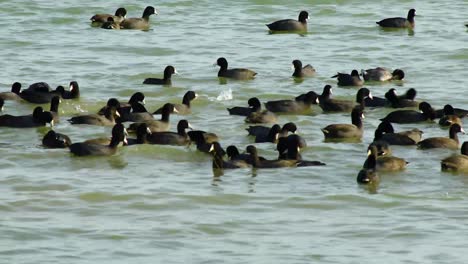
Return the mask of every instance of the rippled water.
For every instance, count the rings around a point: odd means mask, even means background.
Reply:
[[[295,121],[310,146],[302,153],[305,159],[326,161],[327,167],[257,170],[244,169],[227,172],[220,178],[213,178],[210,157],[197,152],[193,147],[139,146],[120,149],[116,156],[101,158],[74,158],[67,151],[42,149],[39,142],[48,129],[1,129],[0,138],[0,256],[0,263],[311,263],[465,263],[468,177],[440,172],[439,160],[453,152],[441,150],[421,151],[411,147],[394,147],[394,154],[411,162],[405,172],[384,175],[376,193],[358,186],[355,180],[378,122],[390,109],[366,110],[365,138],[359,143],[324,143],[320,128],[331,123],[349,123],[348,114],[323,114],[317,107],[311,115],[281,116],[279,122]],[[366,84],[378,97],[394,86],[401,92],[416,87],[419,100],[427,100],[438,109],[448,102],[466,109],[468,36],[465,28],[467,1],[394,1],[386,3],[365,0],[347,1],[278,1],[256,0],[234,1],[160,1],[154,4],[160,15],[151,18],[151,31],[108,31],[90,27],[88,19],[95,13],[112,12],[119,6],[126,7],[130,16],[140,16],[147,3],[76,1],[1,1],[0,54],[4,61],[0,80],[1,90],[6,91],[15,80],[25,84],[44,80],[54,87],[75,80],[79,81],[82,99],[63,102],[60,107],[62,121],[55,129],[70,136],[74,142],[110,134],[110,128],[72,126],[64,120],[80,112],[94,112],[112,96],[125,100],[136,91],[144,92],[148,109],[156,109],[167,101],[178,102],[187,90],[195,90],[201,97],[193,103],[193,114],[187,117],[173,116],[172,123],[186,117],[194,127],[218,133],[224,146],[235,144],[242,148],[254,141],[245,135],[243,118],[227,115],[226,107],[245,105],[248,98],[258,96],[262,101],[291,97],[310,90],[320,92],[325,84],[337,85],[330,77],[337,72],[380,66],[403,69],[407,75],[403,84]],[[309,33],[305,35],[287,34],[269,35],[264,24],[283,18],[295,18],[302,9],[310,11]],[[219,83],[213,63],[220,56],[226,57],[232,67],[248,67],[260,73],[254,81]],[[409,8],[417,9],[416,30],[380,30],[374,22],[386,17],[405,16]],[[311,64],[317,69],[317,76],[298,84],[291,79],[290,63],[295,58]],[[141,85],[144,78],[160,75],[167,64],[175,65],[181,75],[174,76],[172,88]],[[424,137],[448,134],[435,124],[397,125],[396,130],[417,127],[425,132]],[[34,106],[8,101],[4,113],[29,114]],[[259,153],[270,158],[276,157],[273,144],[258,144]],[[353,98],[357,89],[334,88],[336,98]]]

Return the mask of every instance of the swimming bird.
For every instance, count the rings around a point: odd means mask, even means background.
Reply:
[[[247,116],[251,114],[252,112],[256,112],[260,110],[261,110],[261,104],[260,100],[256,97],[253,97],[249,99],[247,103],[248,105],[248,107],[242,107],[238,106],[230,108],[227,108],[228,111],[230,115],[234,115]]]
[[[101,28],[111,30],[120,30],[120,24],[114,21],[113,17],[108,17],[107,21],[101,25]]]
[[[180,104],[173,104],[175,109],[176,109],[178,114],[181,115],[187,115],[191,113],[191,102],[197,98],[198,96],[198,94],[193,91],[187,91],[184,95],[182,99],[182,103]],[[162,107],[158,109],[152,114],[161,114],[162,112]]]
[[[213,169],[229,169],[244,168],[249,167],[249,165],[246,161],[242,160],[224,160],[223,157],[226,153],[222,148],[219,142],[214,142],[211,146],[209,152],[213,155],[213,159],[212,164]]]
[[[154,7],[150,6],[147,6],[144,10],[141,18],[127,18],[120,22],[120,28],[123,29],[132,29],[145,30],[149,30],[150,26],[149,20],[150,16],[154,14],[156,15],[158,14]]]
[[[251,156],[252,164],[254,168],[270,168],[291,167],[296,167],[298,162],[297,160],[280,160],[282,159],[274,160],[261,160],[258,155],[257,149],[254,145],[250,145],[246,147],[246,152],[250,154]]]
[[[170,103],[166,103],[163,107],[160,120],[155,120],[145,121],[145,122],[151,131],[152,132],[159,132],[168,131],[170,127],[170,114],[173,113],[177,113],[177,111],[174,107],[174,105]],[[142,123],[138,122],[137,123],[133,123],[129,126],[129,130],[136,131],[137,127]]]
[[[268,135],[269,134],[272,127],[270,127],[259,125],[253,125],[255,126],[250,126],[246,129],[248,132],[248,134],[257,137],[264,137]],[[285,124],[284,124],[280,130],[278,136],[281,137],[287,137],[289,132],[293,133],[294,134],[296,133],[297,127],[293,122],[289,122]]]
[[[392,72],[386,69],[381,67],[377,67],[377,68],[368,69],[364,70],[361,70],[361,73],[365,81],[371,81],[384,82],[394,80],[402,80],[405,76],[404,72],[400,69],[396,69]]]
[[[116,124],[116,118],[121,116],[115,107],[110,107],[112,108],[106,108],[104,112],[104,115],[94,114],[90,114],[75,116],[67,120],[68,121],[72,124],[86,124],[91,125],[108,126],[112,126]]]
[[[276,124],[272,126],[269,131],[265,136],[265,134],[257,135],[255,138],[255,143],[268,143],[268,142],[272,143],[276,143],[279,137],[279,133],[281,129],[281,127],[277,124]]]
[[[376,170],[376,165],[377,153],[370,150],[368,150],[367,155],[367,164],[366,168],[363,167],[359,172],[356,179],[358,184],[377,184],[379,181],[379,177]]]
[[[400,17],[388,18],[387,18],[375,23],[382,27],[399,28],[414,28],[415,24],[414,16],[415,17],[416,16],[415,11],[416,13],[415,9],[410,9],[407,14],[407,18]]]
[[[60,133],[55,132],[54,130],[50,130],[43,138],[42,141],[42,145],[47,148],[66,148],[70,146],[72,144],[70,139],[67,135]]]
[[[266,25],[269,29],[270,31],[275,32],[307,32],[307,20],[309,19],[309,15],[307,11],[301,11],[298,16],[298,20],[290,19],[285,19],[276,21]]]
[[[314,166],[322,166],[327,164],[320,161],[315,161],[303,160],[301,155],[299,152],[302,147],[302,138],[296,134],[292,134],[287,137],[279,138],[276,148],[279,154],[278,159],[291,160],[297,160],[297,167]]]
[[[171,78],[173,74],[176,75],[178,74],[176,68],[170,65],[164,69],[164,74],[162,79],[160,78],[146,78],[143,82],[143,84],[164,85],[171,85],[172,83]]]
[[[161,132],[152,132],[146,136],[146,143],[150,144],[169,145],[174,145],[181,146],[190,144],[190,139],[187,134],[186,130],[191,128],[191,127],[187,120],[179,120],[177,127],[177,132],[171,132],[167,131]]]
[[[7,114],[0,116],[0,127],[27,128],[38,127],[45,126],[48,122],[52,127],[54,123],[53,121],[53,117],[51,113],[47,111],[44,111],[42,107],[39,106],[34,109],[32,114],[27,115],[15,116]]]
[[[352,124],[332,124],[325,127],[321,129],[324,135],[326,140],[329,139],[358,139],[362,138],[363,132],[363,127],[362,120],[364,117],[362,108],[358,106],[355,106],[351,113]]]
[[[457,155],[453,155],[443,159],[441,162],[441,170],[444,171],[468,171],[468,142],[464,142],[461,147],[461,154]]]
[[[70,152],[77,156],[106,156],[113,155],[117,152],[117,148],[121,142],[122,143],[126,144],[127,139],[126,138],[127,134],[124,125],[120,123],[113,126],[112,131],[112,137],[110,142],[108,145],[104,145],[91,143],[80,142],[78,143],[74,143],[69,146]]]
[[[364,110],[365,104],[365,98],[373,99],[371,92],[368,88],[361,88],[357,91],[356,96],[354,101],[350,100],[341,100],[333,99],[329,97],[323,96],[319,103],[319,107],[320,106],[324,112],[350,112],[354,109],[357,104]]]
[[[376,171],[385,172],[390,172],[399,171],[405,169],[408,163],[407,161],[401,158],[393,156],[384,152],[379,152],[375,144],[370,144],[367,151],[371,151],[371,156],[374,156],[376,163],[374,167]],[[369,160],[369,155],[362,167],[366,169],[371,169],[369,166],[369,162],[374,162]]]
[[[456,115],[461,118],[468,116],[468,110],[459,108],[453,108],[454,110],[455,115]],[[440,118],[444,116],[444,109],[437,109],[439,110],[435,110],[435,116],[436,118]]]
[[[431,121],[435,119],[435,114],[434,110],[429,103],[425,102],[421,102],[419,105],[419,111],[411,110],[397,110],[390,113],[385,117],[379,120],[383,121],[387,121],[393,123],[411,123],[424,122]]]
[[[458,133],[466,134],[462,127],[458,124],[455,123],[450,126],[449,131],[449,137],[435,137],[427,138],[417,143],[418,148],[422,149],[441,148],[454,149],[458,149],[459,145]]]
[[[292,65],[293,63],[294,71],[292,75],[292,76],[298,78],[311,77],[315,75],[316,74],[316,70],[309,64],[305,65],[303,68],[302,63],[300,60],[293,60]]]
[[[456,123],[462,126],[462,123],[461,118],[456,115],[455,112],[454,108],[449,104],[448,104],[444,106],[444,116],[442,116],[439,120],[439,125],[443,127],[448,127]]]
[[[313,91],[309,91],[308,93],[297,96],[294,100],[290,99],[270,101],[266,102],[265,106],[269,111],[277,113],[294,114],[300,114],[310,109],[312,104],[318,104],[319,102],[318,95]]]
[[[49,110],[53,117],[54,123],[60,122],[59,121],[59,115],[58,108],[61,101],[59,96],[54,96],[51,100],[50,106],[50,110]]]
[[[411,90],[411,89],[406,92],[405,95],[401,96],[397,96],[395,87],[390,89],[385,93],[385,97],[388,101],[389,102],[391,107],[394,108],[416,107],[420,106],[419,105],[419,102],[413,100],[416,92],[416,90],[415,89]],[[409,98],[413,98],[413,99],[407,99]],[[414,92],[414,97],[413,95]]]
[[[16,100],[18,101],[23,99],[19,96],[21,89],[21,83],[17,82],[16,82],[12,84],[11,91],[9,92],[1,92],[0,94],[0,98],[4,100]]]
[[[80,93],[79,86],[77,82],[78,81],[71,81],[69,84],[69,91],[63,90],[60,95],[64,99],[75,99],[80,97]]]
[[[218,77],[230,78],[238,80],[246,80],[253,79],[257,74],[256,72],[249,69],[243,68],[236,68],[228,69],[228,64],[227,60],[223,57],[221,57],[217,59],[216,65],[220,66],[220,68],[218,72]]]
[[[379,125],[375,131],[374,137],[374,141],[382,141],[386,142],[391,145],[416,145],[420,141],[422,137],[423,131],[416,128],[408,131],[402,131],[395,134],[394,129],[391,123],[387,121],[382,121]]]
[[[137,127],[136,132],[136,138],[127,138],[127,146],[139,144],[145,144],[149,141],[147,141],[147,136],[152,134],[151,130],[147,127],[146,123],[142,123]]]
[[[261,111],[253,112],[246,117],[245,120],[246,123],[275,123],[277,122],[277,118],[276,114],[268,110],[265,110]]]
[[[54,96],[59,95],[59,97],[62,93],[62,91],[60,87],[59,87],[55,90],[52,91],[48,90],[48,85],[46,86],[35,86],[31,85],[28,89],[22,90],[19,95],[21,98],[28,102],[38,104],[48,104]]]
[[[362,86],[364,83],[364,81],[360,79],[359,72],[356,70],[352,70],[351,74],[343,73],[338,72],[337,74],[331,77],[332,78],[337,78],[339,87],[340,86]]]
[[[90,19],[92,23],[93,26],[99,26],[104,23],[108,21],[109,17],[110,18],[117,23],[118,23],[122,22],[125,18],[127,13],[126,9],[122,7],[121,7],[116,10],[114,15],[108,14],[97,14],[91,17]]]

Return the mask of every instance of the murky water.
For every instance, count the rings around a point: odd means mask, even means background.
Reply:
[[[320,128],[332,123],[350,123],[349,114],[324,114],[315,106],[309,115],[280,116],[279,123],[294,121],[308,144],[302,155],[305,159],[326,161],[327,167],[308,168],[226,171],[222,177],[213,178],[210,157],[196,151],[195,147],[137,146],[120,149],[116,156],[101,158],[75,158],[68,151],[43,149],[39,142],[48,129],[19,129],[1,128],[0,139],[0,263],[7,263],[279,263],[463,263],[465,259],[468,182],[467,176],[440,173],[440,160],[454,152],[442,150],[421,151],[411,147],[393,147],[394,154],[411,162],[405,172],[381,175],[382,180],[375,193],[357,185],[355,178],[366,156],[366,149],[381,118],[392,109],[366,109],[365,137],[358,143],[325,143]],[[90,27],[89,19],[94,13],[111,12],[121,6],[127,7],[129,17],[140,16],[147,3],[129,4],[125,1],[101,2],[84,0],[56,2],[44,1],[1,1],[0,53],[3,63],[0,85],[2,91],[9,90],[12,83],[18,81],[25,85],[44,80],[54,87],[78,80],[82,96],[79,100],[65,101],[60,105],[61,122],[54,129],[70,136],[74,142],[110,134],[110,128],[70,125],[66,119],[81,112],[96,112],[111,96],[127,100],[136,90],[146,94],[146,106],[153,111],[168,101],[179,102],[186,91],[195,90],[201,96],[193,103],[191,116],[172,116],[173,130],[178,119],[187,118],[195,128],[218,133],[223,147],[234,143],[242,149],[254,140],[246,135],[243,117],[229,116],[225,108],[245,104],[248,98],[256,96],[262,101],[292,97],[310,90],[321,92],[324,84],[333,84],[335,98],[354,98],[357,89],[336,87],[336,80],[329,78],[337,72],[376,67],[401,68],[407,73],[405,82],[365,85],[378,97],[394,86],[401,93],[410,88],[418,89],[418,100],[426,100],[438,109],[447,103],[467,109],[467,85],[468,33],[465,26],[468,1],[396,1],[385,3],[365,0],[347,1],[268,1],[264,0],[234,1],[160,1],[154,4],[160,15],[151,17],[152,29],[148,31],[108,31]],[[269,34],[264,24],[283,18],[296,18],[299,10],[309,10],[309,34]],[[227,57],[231,67],[247,67],[259,72],[254,81],[219,83],[214,62],[221,56]],[[409,8],[417,9],[416,30],[380,30],[374,22],[387,17],[405,16]],[[290,64],[294,58],[312,64],[317,70],[317,76],[298,83],[291,78]],[[146,77],[161,76],[165,66],[170,64],[177,68],[180,75],[173,77],[173,87],[150,86],[141,84]],[[424,137],[448,135],[435,122],[415,125],[397,125],[396,130],[416,127],[424,131]],[[32,112],[33,105],[8,101],[3,113],[26,114]],[[260,153],[269,158],[276,158],[275,145],[257,144]]]

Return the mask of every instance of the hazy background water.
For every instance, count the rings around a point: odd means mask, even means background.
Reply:
[[[349,114],[322,114],[318,107],[309,116],[280,116],[280,123],[294,121],[310,146],[303,152],[303,158],[327,162],[327,167],[261,170],[253,172],[249,169],[228,171],[221,178],[213,178],[210,157],[197,152],[194,147],[140,146],[121,149],[116,156],[101,158],[74,158],[67,151],[42,149],[39,142],[48,129],[0,129],[0,263],[360,263],[465,263],[466,259],[468,177],[440,172],[440,160],[453,152],[442,150],[421,151],[411,147],[394,147],[394,154],[411,162],[405,172],[384,175],[376,194],[357,185],[355,178],[365,158],[365,150],[379,121],[390,109],[366,110],[365,138],[359,143],[324,143],[320,128],[332,123],[350,123]],[[0,83],[2,92],[8,89],[17,80],[25,85],[44,80],[53,87],[79,81],[82,97],[77,101],[63,101],[60,107],[62,121],[55,129],[70,136],[74,142],[110,134],[110,128],[71,126],[64,120],[80,112],[94,112],[112,96],[126,100],[136,91],[144,92],[148,109],[154,110],[166,101],[179,102],[186,91],[195,90],[201,97],[193,103],[193,114],[185,117],[173,116],[172,123],[186,117],[194,127],[218,133],[224,146],[235,144],[242,148],[254,141],[245,135],[243,118],[228,115],[225,107],[245,105],[248,98],[256,95],[263,101],[280,98],[290,98],[310,90],[320,92],[325,84],[337,85],[330,77],[337,72],[380,66],[403,69],[407,75],[402,84],[365,85],[378,97],[394,86],[402,93],[409,88],[417,88],[419,100],[427,100],[438,109],[447,103],[466,108],[468,36],[465,28],[467,1],[297,1],[166,1],[129,3],[125,1],[0,1],[0,56],[3,61]],[[130,16],[140,16],[146,5],[155,5],[160,15],[151,17],[152,29],[148,31],[108,31],[90,27],[89,18],[96,13],[113,13],[117,7],[124,6]],[[283,18],[296,18],[301,9],[310,12],[309,34],[303,36],[292,34],[269,35],[264,24]],[[213,63],[220,56],[226,57],[232,67],[248,67],[260,73],[254,81],[219,83]],[[382,31],[374,22],[387,17],[405,16],[410,8],[417,9],[416,30]],[[144,78],[160,75],[167,64],[175,65],[181,75],[173,77],[173,88],[141,85]],[[295,58],[311,64],[317,69],[317,76],[296,84],[291,78],[290,63]],[[397,130],[415,127],[422,129],[425,137],[448,134],[435,124],[397,125]],[[30,114],[33,105],[7,101],[4,113]],[[353,98],[357,89],[334,88],[335,98]],[[257,144],[261,154],[270,158],[277,157],[272,144]]]

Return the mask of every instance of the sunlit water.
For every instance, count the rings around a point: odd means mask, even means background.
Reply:
[[[0,263],[465,263],[468,181],[467,176],[440,173],[440,160],[454,152],[443,150],[420,151],[412,147],[394,147],[394,154],[411,162],[405,172],[381,175],[380,187],[374,191],[357,186],[355,178],[365,159],[367,146],[379,121],[390,109],[368,109],[364,120],[365,136],[360,143],[325,143],[320,128],[332,123],[350,123],[349,114],[324,114],[315,106],[309,115],[281,116],[278,123],[294,121],[308,144],[302,155],[305,159],[326,161],[327,167],[259,170],[244,169],[229,171],[219,178],[213,178],[210,157],[196,151],[195,147],[137,146],[120,149],[118,155],[101,158],[75,158],[68,151],[43,149],[40,140],[49,128],[31,129],[1,128],[0,139],[0,238]],[[78,80],[82,96],[79,100],[65,101],[60,105],[61,121],[54,129],[70,136],[76,142],[91,138],[110,135],[110,127],[71,126],[65,119],[81,112],[96,112],[111,96],[127,100],[136,90],[146,94],[146,106],[153,111],[167,101],[179,102],[186,91],[195,90],[201,97],[192,104],[193,115],[171,117],[173,130],[178,119],[187,118],[195,128],[218,133],[223,147],[234,143],[242,149],[254,140],[246,135],[243,117],[229,116],[225,108],[245,104],[248,98],[256,95],[262,101],[292,97],[310,90],[321,92],[324,84],[333,84],[335,98],[354,98],[357,89],[336,88],[335,73],[381,66],[406,71],[405,82],[367,85],[377,97],[394,87],[401,93],[410,88],[417,88],[419,100],[426,100],[438,109],[447,103],[467,108],[467,84],[468,36],[465,26],[467,1],[337,1],[164,1],[130,4],[125,1],[102,2],[84,1],[1,1],[0,54],[3,64],[0,82],[2,91],[9,90],[12,83],[18,81],[25,85],[44,80],[54,87]],[[151,17],[152,29],[148,31],[108,31],[90,27],[89,19],[94,13],[111,12],[121,6],[126,7],[130,16],[140,16],[147,4],[154,4],[160,15]],[[264,24],[283,18],[296,18],[300,10],[309,10],[309,34],[269,34]],[[213,63],[221,56],[227,57],[231,67],[247,67],[259,72],[254,81],[219,83]],[[409,8],[417,9],[416,30],[380,30],[374,22],[387,17],[405,16]],[[317,70],[317,76],[296,84],[291,77],[290,65],[293,58],[312,64]],[[174,64],[180,74],[173,78],[173,87],[141,85],[144,78],[162,75],[163,67]],[[424,131],[424,137],[448,135],[436,123],[397,125],[396,130],[416,127]],[[32,112],[33,105],[7,101],[4,113],[25,114]],[[257,144],[260,154],[270,158],[276,157],[275,145]]]

